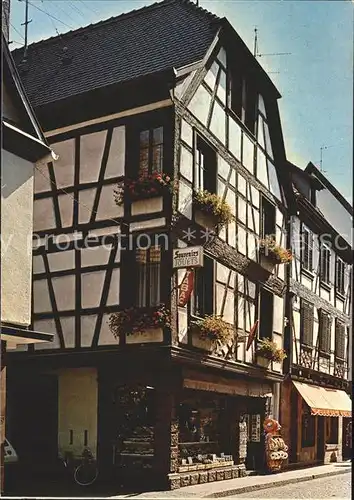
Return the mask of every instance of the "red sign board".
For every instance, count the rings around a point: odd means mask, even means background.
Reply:
[[[185,307],[191,296],[194,286],[194,270],[187,270],[185,275],[179,288],[179,293],[178,306],[181,307]]]
[[[249,349],[255,337],[257,331],[259,320],[257,319],[255,323],[252,327],[249,334],[247,342],[246,351]]]

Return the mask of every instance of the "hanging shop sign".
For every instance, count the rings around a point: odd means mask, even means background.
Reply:
[[[203,246],[196,246],[194,247],[179,248],[173,250],[173,268],[178,268],[203,267]]]
[[[254,340],[257,331],[259,320],[257,319],[250,331],[247,342],[246,350],[247,352],[251,345]]]
[[[178,306],[181,307],[185,307],[189,300],[193,291],[194,285],[194,273],[193,269],[188,269],[186,272],[181,284],[179,288],[179,293]]]

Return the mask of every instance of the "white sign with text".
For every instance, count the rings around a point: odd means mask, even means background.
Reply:
[[[174,249],[173,252],[173,268],[203,267],[203,246],[195,246],[193,247],[189,247]]]

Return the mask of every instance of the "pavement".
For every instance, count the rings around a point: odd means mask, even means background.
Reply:
[[[152,492],[127,494],[109,497],[112,498],[130,498],[155,499],[192,498],[196,499],[201,498],[218,498],[239,495],[282,486],[324,478],[341,474],[346,474],[351,473],[351,461],[344,462],[288,471],[275,474],[265,475],[253,475],[247,477],[186,487],[175,490],[162,492]]]

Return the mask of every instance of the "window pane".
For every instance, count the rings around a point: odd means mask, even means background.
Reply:
[[[243,135],[243,155],[242,162],[245,167],[252,173],[254,173],[254,146],[253,142],[249,139],[245,133]]]
[[[275,167],[268,159],[267,161],[268,165],[269,183],[269,188],[271,192],[275,197],[281,201],[281,194],[277,175]]]
[[[266,114],[264,100],[262,95],[260,93],[258,96],[258,108],[261,113],[266,117]]]
[[[258,148],[257,153],[257,170],[256,168],[257,173],[257,177],[260,181],[263,184],[269,189],[268,173],[267,169],[266,160],[264,153]]]
[[[226,67],[227,62],[227,58],[225,49],[223,48],[221,48],[217,56],[217,57],[224,67]]]
[[[149,147],[149,130],[145,130],[147,131],[142,131],[140,134],[140,148]]]
[[[269,131],[268,125],[265,121],[264,124],[264,131],[265,135],[266,149],[269,156],[273,159],[273,155],[271,143]]]
[[[142,148],[144,149],[140,149],[139,172],[139,175],[147,175],[148,173],[149,159],[149,149],[147,148]]]
[[[152,157],[152,172],[162,172],[163,168],[163,148],[162,144],[160,145],[153,146]]]
[[[234,121],[230,115],[229,118],[229,143],[228,148],[233,155],[239,160],[240,160],[241,156],[241,129],[239,125],[237,124],[235,120]]]
[[[210,127],[211,132],[225,145],[225,134],[226,130],[225,121],[225,113],[222,107],[215,101],[214,105]]]
[[[217,91],[217,96],[225,106],[226,104],[226,73],[222,70],[221,70],[219,83]]]
[[[215,62],[214,61],[211,67],[207,73],[204,80],[207,85],[209,86],[212,91],[214,91],[217,76],[219,68],[218,64]]]
[[[163,143],[163,127],[160,127],[153,130],[153,143],[154,145]]]
[[[259,114],[258,119],[258,134],[257,139],[259,144],[265,149],[264,131],[263,128],[263,119]]]

